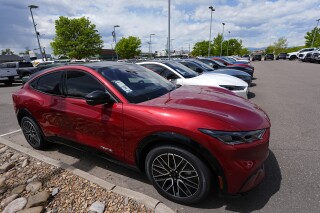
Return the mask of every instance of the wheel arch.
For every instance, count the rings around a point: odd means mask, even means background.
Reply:
[[[38,122],[35,120],[30,111],[25,108],[21,108],[23,109],[19,109],[17,113],[17,119],[20,126],[21,122],[21,121],[24,116],[28,116],[32,118],[36,123],[39,127],[39,125]]]
[[[165,145],[176,146],[183,148],[194,154],[201,159],[210,170],[216,177],[220,176],[223,181],[223,186],[219,186],[225,191],[227,188],[227,182],[222,168],[217,159],[204,147],[202,145],[186,136],[173,132],[159,132],[148,136],[141,140],[136,150],[136,162],[137,166],[141,171],[145,171],[145,161],[146,157],[150,150],[151,150],[155,147],[161,146]]]

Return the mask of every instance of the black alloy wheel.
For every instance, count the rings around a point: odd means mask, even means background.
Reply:
[[[35,149],[42,149],[46,147],[47,143],[44,139],[43,135],[40,129],[36,123],[32,118],[26,116],[22,118],[21,123],[21,128],[24,135],[28,143]]]
[[[162,146],[155,148],[149,152],[146,158],[146,172],[149,179],[160,194],[165,197],[175,202],[185,204],[194,204],[205,198],[211,189],[211,181],[212,183],[211,173],[206,165],[194,154],[182,148],[170,146]]]

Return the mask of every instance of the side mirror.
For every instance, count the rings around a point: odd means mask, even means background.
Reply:
[[[111,99],[110,95],[105,92],[97,90],[90,93],[85,96],[85,99],[88,105],[92,105],[93,106],[101,104],[105,104],[111,101]]]

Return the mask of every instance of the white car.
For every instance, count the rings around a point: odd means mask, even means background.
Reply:
[[[286,58],[290,60],[294,60],[299,58],[299,54],[304,54],[302,53],[307,52],[315,50],[317,48],[303,48],[296,52],[291,52],[287,54]]]
[[[248,98],[248,84],[244,81],[238,78],[228,75],[222,74],[218,74],[211,72],[199,74],[179,63],[174,61],[149,61],[143,62],[136,63],[147,68],[159,74],[177,85],[187,85],[208,86],[212,86],[224,88],[230,90],[235,93],[235,94],[244,98]]]
[[[318,49],[316,48],[308,48],[311,50],[300,52],[298,56],[299,60],[300,60],[304,62],[305,60],[305,58],[308,53],[312,53],[314,51]]]

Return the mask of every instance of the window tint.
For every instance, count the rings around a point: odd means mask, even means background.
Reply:
[[[161,66],[154,64],[143,64],[141,65],[159,74],[161,74],[165,68]]]
[[[96,90],[105,91],[105,90],[104,86],[100,85],[102,84],[92,76],[91,75],[84,72],[78,71],[67,71],[66,86],[66,91],[68,96],[83,98],[88,94]]]
[[[7,68],[16,68],[16,63],[8,63],[7,66]]]
[[[61,78],[62,72],[53,72],[55,73],[50,73],[40,77],[36,80],[31,83],[31,86],[40,91],[46,93],[56,95],[62,95],[60,86],[61,84]]]
[[[164,69],[164,70],[161,74],[164,78],[169,79],[177,79],[180,77],[168,69]]]

